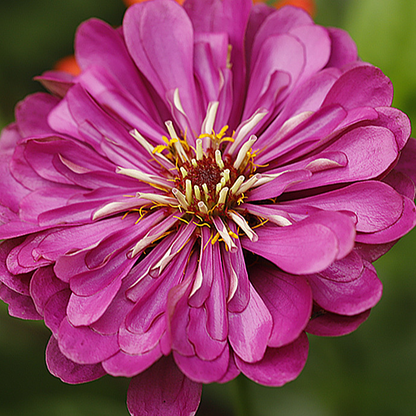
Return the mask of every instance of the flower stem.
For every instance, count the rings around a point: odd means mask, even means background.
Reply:
[[[249,387],[249,383],[248,379],[241,375],[229,382],[229,385],[231,390],[231,394],[233,401],[234,412],[234,416],[249,416],[253,415],[252,410],[252,406],[250,400]]]

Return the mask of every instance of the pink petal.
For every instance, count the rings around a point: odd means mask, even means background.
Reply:
[[[222,248],[221,257],[222,255],[224,275],[228,284],[227,309],[231,312],[242,312],[246,307],[249,301],[250,293],[250,284],[245,260],[240,240],[234,241],[238,248],[237,253],[232,253]],[[234,232],[238,232],[235,228],[230,223],[230,229]]]
[[[19,212],[19,208],[20,200],[26,196],[30,191],[18,182],[12,173],[10,165],[13,154],[14,147],[16,143],[21,137],[18,132],[16,125],[12,125],[5,128],[1,133],[0,144],[1,142],[0,153],[0,176],[2,179],[0,185],[0,204],[10,209],[15,213]]]
[[[181,355],[175,351],[173,353],[173,357],[180,370],[188,377],[195,382],[207,383],[216,382],[222,379],[228,370],[229,358],[230,354],[228,344],[219,357],[211,361],[203,360],[197,356],[186,357]]]
[[[250,268],[250,280],[260,295],[272,316],[273,322],[272,332],[268,344],[269,347],[276,348],[290,343],[299,337],[309,321],[312,309],[312,290],[304,277],[293,275],[289,275],[280,271],[275,266],[265,263]]]
[[[317,196],[292,201],[288,204],[300,204],[314,207],[330,211],[352,211],[357,217],[356,230],[360,232],[373,232],[381,230],[390,226],[397,221],[402,212],[403,206],[403,201],[401,196],[390,187],[382,182],[374,181],[367,181],[365,182],[359,182],[331,192],[321,193]]]
[[[235,357],[235,355],[231,349],[230,354],[230,356],[228,368],[226,373],[222,379],[217,381],[219,383],[227,383],[227,382],[232,380],[237,377],[240,373],[240,371],[235,362],[234,355]]]
[[[251,0],[242,0],[238,2],[234,0],[208,0],[204,1],[194,0],[188,0],[183,6],[190,18],[194,27],[195,32],[224,33],[228,35],[229,43],[232,47],[231,52],[230,62],[232,66],[232,103],[233,107],[229,122],[230,125],[236,125],[240,116],[244,99],[246,75],[245,70],[244,44],[245,38],[245,31],[252,4]]]
[[[9,240],[3,241],[0,245],[0,281],[13,291],[22,295],[29,296],[29,286],[32,275],[31,273],[21,274],[16,275],[11,273],[8,269],[6,265],[6,261],[12,249],[20,246],[21,239],[15,240]]]
[[[278,34],[290,32],[293,29],[300,26],[304,26],[313,24],[313,22],[309,15],[300,8],[286,7],[276,11],[268,16],[260,27],[254,40],[252,54],[252,60],[257,61],[257,55],[265,41],[270,37]]]
[[[329,92],[322,106],[333,104],[341,104],[346,110],[357,107],[376,107],[391,106],[393,95],[393,89],[391,81],[383,74],[381,70],[370,65],[363,65],[352,69],[344,73],[337,81]]]
[[[58,292],[57,292],[50,297],[46,303],[43,312],[45,324],[53,333],[56,338],[59,333],[59,329],[62,322],[66,317],[66,310],[71,293],[69,289],[64,289]]]
[[[161,338],[166,330],[166,325],[165,316],[157,317],[145,333],[134,333],[129,330],[123,322],[120,327],[118,337],[118,342],[122,351],[131,355],[142,355],[154,349],[159,343]]]
[[[320,71],[327,63],[330,57],[331,45],[330,38],[326,29],[317,25],[306,25],[290,29],[289,33],[299,39],[303,45],[305,50],[305,64],[302,73],[298,82],[301,83]]]
[[[185,112],[191,121],[192,129],[197,130],[200,123],[200,117],[193,75],[193,30],[192,25],[184,9],[174,2],[167,0],[156,0],[135,5],[127,10],[123,24],[123,29],[127,47],[136,65],[149,81],[161,97],[165,97],[167,92],[179,88],[179,96]]]
[[[59,97],[64,97],[67,92],[74,84],[74,76],[66,72],[62,71],[46,71],[40,76],[33,78],[38,81],[50,92],[55,95]]]
[[[316,172],[307,183],[300,183],[293,185],[291,190],[307,189],[339,183],[343,183],[359,181],[376,178],[386,172],[397,159],[398,153],[397,143],[394,134],[386,128],[375,126],[367,126],[352,129],[343,134],[332,144],[325,148],[325,152],[341,152],[346,156],[348,163],[335,169],[329,169]],[[321,156],[319,153],[314,156],[288,166],[292,169],[301,169],[306,167],[310,163]]]
[[[187,330],[187,334],[189,341],[194,346],[195,352],[191,355],[195,355],[202,360],[211,361],[217,359],[223,352],[226,347],[226,340],[222,341],[214,340],[209,334],[207,330],[207,318],[205,308],[190,308],[189,317],[189,324]],[[182,355],[190,356],[188,354],[181,354],[181,350],[175,349]]]
[[[266,350],[271,333],[273,324],[272,317],[267,307],[252,285],[250,287],[250,300],[245,310],[240,313],[235,313],[229,312],[229,333],[228,338],[233,351],[245,362],[255,362],[261,360]]]
[[[159,347],[157,347],[141,355],[131,355],[127,354],[122,351],[119,352],[102,363],[104,370],[110,375],[118,377],[133,377],[141,373],[147,369],[159,359],[161,358],[162,354]]]
[[[365,263],[365,269],[360,278],[349,282],[337,282],[322,278],[317,275],[310,275],[308,277],[312,290],[314,301],[325,310],[338,314],[351,316],[359,314],[374,306],[380,300],[382,293],[382,285],[377,276],[374,268],[370,263]]]
[[[249,194],[246,200],[249,201],[268,200],[266,199],[274,198],[279,196],[286,191],[286,189],[295,184],[299,182],[307,182],[312,175],[310,171],[305,169],[300,170],[289,170],[283,173],[276,178],[271,181],[252,190]]]
[[[90,296],[79,296],[73,293],[69,300],[67,312],[70,323],[76,326],[89,325],[95,322],[104,314],[116,295],[121,285],[121,278],[116,278],[107,286],[98,292]]]
[[[228,326],[227,311],[226,298],[224,284],[223,272],[221,264],[221,255],[219,247],[219,244],[214,244],[213,249],[213,280],[210,294],[205,303],[207,314],[207,330],[210,336],[215,340],[222,341],[226,339],[228,331]]]
[[[186,278],[181,284],[177,285],[170,289],[168,296],[166,311],[167,331],[165,344],[169,344],[169,351],[164,351],[165,356],[169,353],[171,349],[176,351],[185,356],[191,356],[195,355],[194,345],[189,340],[187,334],[187,327],[189,322],[190,308],[187,303],[190,291],[191,291],[192,273],[188,273],[189,268],[185,273],[189,275]],[[193,269],[192,265],[189,269]]]
[[[347,32],[341,29],[335,28],[327,28],[331,41],[331,54],[327,66],[341,68],[349,63],[356,61],[358,59],[357,50],[355,43]]]
[[[26,99],[20,102],[16,108],[16,120],[18,124],[19,130],[22,136],[33,136],[49,134],[53,134],[54,132],[48,124],[46,116],[58,103],[60,101],[55,97],[51,95],[43,93],[37,93],[27,97]]]
[[[171,357],[167,357],[160,360],[147,370],[133,378],[130,384],[127,396],[127,404],[129,411],[132,416],[152,415],[153,416],[191,416],[195,415],[200,399],[202,387],[201,383],[196,383],[187,378],[176,366]]]
[[[312,215],[304,220],[289,226],[283,227],[265,225],[257,230],[259,240],[254,243],[247,239],[242,240],[243,247],[271,261],[288,273],[299,274],[311,273],[310,270],[321,271],[330,265],[335,259],[344,257],[353,249],[355,233],[353,221],[344,214],[333,212],[320,212]]]
[[[70,360],[62,354],[58,347],[58,343],[54,337],[51,337],[46,350],[46,363],[49,371],[55,376],[59,378],[65,383],[74,384],[84,383],[98,379],[106,374],[101,364],[96,364],[84,365],[78,364]]]
[[[35,271],[30,282],[30,295],[32,298],[38,311],[42,314],[46,304],[50,297],[56,293],[67,288],[67,285],[56,277],[53,271],[52,267],[43,267]]]
[[[22,295],[8,288],[7,286],[0,282],[0,297],[3,301],[9,305],[8,311],[11,316],[16,317],[23,319],[37,320],[42,319],[42,316],[38,313],[32,300],[29,296]]]
[[[395,169],[396,169],[410,177],[416,185],[416,174],[414,170],[414,161],[416,157],[416,139],[410,138],[407,143],[402,152],[398,163]]]
[[[416,208],[414,202],[403,195],[403,208],[399,219],[394,223],[385,229],[378,232],[366,234],[361,233],[357,234],[356,241],[367,244],[382,244],[394,241],[400,238],[413,229],[416,224]]]
[[[340,336],[348,334],[356,330],[368,317],[370,313],[370,309],[360,314],[351,316],[339,315],[322,310],[317,310],[312,316],[311,320],[306,328],[306,332],[319,336]]]
[[[239,369],[249,378],[257,383],[269,386],[281,386],[290,381],[294,380],[300,373],[305,365],[308,353],[308,340],[306,335],[302,334],[297,340],[290,344],[280,348],[268,348],[262,360],[258,362],[250,363],[244,361],[236,355],[236,362]]]
[[[58,338],[59,348],[64,355],[71,360],[79,364],[95,364],[107,359],[119,351],[117,336],[112,335],[108,336],[101,335],[87,327],[75,327],[71,325],[67,319],[64,319],[60,325]]]
[[[97,66],[105,68],[116,77],[123,87],[128,89],[137,100],[157,119],[157,114],[155,106],[149,93],[139,72],[135,66],[129,54],[120,32],[113,28],[109,25],[97,19],[90,19],[82,24],[78,29],[75,42],[75,48],[77,60],[80,66],[84,71],[91,66]]]

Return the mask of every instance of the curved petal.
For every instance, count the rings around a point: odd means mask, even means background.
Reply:
[[[21,319],[36,320],[42,319],[42,317],[37,311],[34,304],[32,299],[28,296],[22,295],[8,288],[7,286],[0,282],[0,298],[8,305],[8,311],[11,316],[21,318]]]
[[[268,347],[277,348],[290,343],[297,339],[305,328],[310,318],[312,307],[312,292],[307,280],[303,277],[287,274],[282,272],[274,266],[266,263],[260,263],[250,269],[250,280],[260,295],[272,316],[273,320],[273,329],[268,343]]]
[[[246,362],[255,362],[261,360],[266,350],[271,333],[273,324],[271,315],[267,307],[252,285],[250,285],[250,299],[246,309],[242,312],[238,313],[229,312],[229,332],[228,339],[233,350],[240,358]]]
[[[393,89],[391,81],[383,74],[381,70],[370,65],[363,65],[354,68],[344,73],[337,81],[329,92],[322,106],[333,104],[340,104],[347,110],[352,108],[369,106],[376,107],[391,106],[393,95]]]
[[[127,354],[122,351],[120,351],[113,356],[103,362],[102,365],[105,371],[112,376],[121,377],[133,377],[141,373],[147,369],[159,359],[161,358],[162,354],[159,347],[157,347],[141,355],[133,355]]]
[[[331,54],[328,62],[326,67],[333,67],[342,68],[343,66],[353,62],[358,59],[357,48],[354,42],[349,34],[345,31],[341,29],[335,28],[327,28],[331,41]]]
[[[178,89],[181,102],[187,116],[191,122],[192,130],[197,131],[201,121],[201,117],[195,87],[193,73],[193,30],[192,25],[184,9],[171,0],[155,0],[134,5],[127,10],[123,23],[124,34],[128,50],[135,63],[163,99],[167,92]]]
[[[338,314],[350,316],[359,314],[373,307],[380,300],[382,293],[382,285],[376,274],[374,267],[370,264],[365,262],[365,269],[360,278],[349,282],[337,282],[322,278],[317,275],[310,275],[308,277],[312,290],[314,301],[325,310]]]
[[[183,356],[175,351],[174,350],[173,355],[175,362],[183,373],[192,380],[196,382],[208,383],[217,382],[223,378],[228,369],[230,355],[228,345],[227,345],[218,357],[211,361],[203,360],[197,356],[191,356],[189,357]]]
[[[340,315],[318,309],[312,316],[311,320],[306,328],[306,332],[319,336],[339,336],[346,335],[356,330],[368,317],[371,310],[368,310],[357,315],[350,316]]]
[[[59,378],[65,383],[74,384],[84,383],[98,379],[106,374],[101,364],[92,364],[86,365],[78,364],[70,360],[62,354],[58,346],[56,339],[52,336],[50,339],[46,349],[46,363],[49,371],[55,376]]]
[[[71,360],[79,364],[95,364],[107,359],[119,351],[117,336],[112,335],[106,336],[99,334],[87,327],[75,327],[71,325],[67,319],[64,319],[60,325],[58,337],[59,348],[64,355]]]
[[[286,272],[294,274],[308,274],[313,270],[317,272],[325,269],[336,259],[346,256],[353,249],[355,234],[354,222],[347,216],[336,212],[318,212],[304,220],[289,226],[283,227],[272,225],[266,225],[256,230],[259,238],[257,242],[253,243],[248,239],[243,239],[242,243],[243,247],[271,261]]]
[[[110,71],[123,86],[128,89],[137,100],[142,104],[144,108],[153,118],[158,119],[158,114],[153,99],[149,93],[139,72],[130,56],[122,36],[120,32],[104,22],[97,19],[91,19],[81,24],[77,31],[75,42],[75,50],[77,61],[83,71],[92,66],[103,67]]]
[[[303,333],[297,340],[290,344],[280,348],[268,348],[262,360],[258,362],[250,363],[245,362],[236,355],[236,363],[238,367],[242,372],[246,376],[257,383],[269,386],[281,386],[297,377],[305,365],[308,353],[308,341],[307,336]]]
[[[315,207],[326,210],[335,211],[351,211],[357,216],[356,230],[359,232],[364,232],[368,233],[382,230],[390,226],[399,219],[402,214],[403,208],[403,198],[389,186],[379,181],[367,181],[353,184],[334,191],[320,194],[316,196],[291,201],[287,204],[283,203],[282,208],[286,206],[296,204]]]
[[[154,416],[193,416],[197,410],[200,400],[202,385],[194,382],[189,379],[179,370],[171,357],[166,357],[161,359],[146,371],[133,378],[130,383],[127,396],[127,404],[129,411],[132,416],[140,416],[148,414]]]

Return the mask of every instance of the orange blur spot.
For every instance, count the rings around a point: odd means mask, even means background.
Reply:
[[[141,3],[148,0],[123,0],[123,1],[127,7],[128,7],[136,3]],[[174,0],[181,5],[183,4],[185,0]]]
[[[70,55],[61,59],[55,64],[54,69],[57,70],[63,71],[75,76],[79,75],[81,72],[81,70],[78,64],[75,59],[74,55]]]
[[[254,4],[263,2],[269,4],[273,5],[274,7],[279,8],[289,5],[290,5],[301,8],[307,12],[311,17],[315,16],[316,12],[316,4],[314,0],[277,0],[273,2],[274,1],[260,0],[253,0]]]

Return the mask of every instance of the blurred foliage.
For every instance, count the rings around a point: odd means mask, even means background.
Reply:
[[[404,238],[385,256],[377,262],[376,266],[384,286],[384,296],[366,322],[353,334],[339,338],[321,338],[310,336],[311,347],[308,361],[303,372],[297,380],[281,388],[267,388],[248,382],[248,392],[257,416],[368,416],[413,416],[416,408],[416,274],[415,269],[416,231]],[[66,385],[49,374],[44,363],[44,351],[50,333],[41,322],[26,322],[7,316],[7,307],[0,303],[0,416],[40,415],[47,416],[127,416],[125,401],[128,380],[109,377],[81,386]],[[78,24],[90,17],[99,17],[114,25],[120,25],[125,8],[121,0],[69,0],[62,2],[47,0],[20,0],[19,2],[0,2],[0,126],[12,120],[14,105],[25,96],[42,88],[31,79],[49,68],[62,57],[72,53],[74,33]],[[318,11],[316,19],[319,24],[346,28],[356,42],[361,58],[378,66],[392,79],[396,92],[394,104],[416,121],[416,24],[416,2],[405,0],[317,0]],[[204,386],[202,405],[197,416],[230,415],[232,385],[214,385]]]

